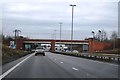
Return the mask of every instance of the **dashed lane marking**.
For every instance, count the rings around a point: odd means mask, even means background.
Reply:
[[[80,70],[74,67],[72,67],[73,70],[77,71]]]

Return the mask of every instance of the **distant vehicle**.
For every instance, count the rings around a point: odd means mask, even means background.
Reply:
[[[79,51],[75,50],[73,50],[73,53],[79,53]]]
[[[66,52],[72,52],[70,50],[66,50]]]
[[[44,49],[45,52],[49,52],[49,49],[45,48]]]
[[[44,57],[45,56],[45,52],[44,48],[40,47],[37,47],[35,51],[35,56],[36,56],[40,54],[41,56],[41,53]]]
[[[66,50],[66,52],[71,53],[71,52],[75,53],[79,53],[80,52],[76,50],[70,51],[71,50]]]
[[[32,48],[31,53],[33,53],[37,50],[33,49]]]

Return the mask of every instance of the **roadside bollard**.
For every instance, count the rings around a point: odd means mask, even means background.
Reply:
[[[120,60],[120,58],[118,58],[118,63]]]
[[[110,56],[109,58],[109,62],[111,60]]]
[[[94,59],[97,59],[97,56],[94,56]]]
[[[103,60],[103,57],[101,55],[101,60]]]

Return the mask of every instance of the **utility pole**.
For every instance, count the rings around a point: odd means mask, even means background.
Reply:
[[[74,7],[77,5],[74,5],[70,4],[70,5],[72,8],[72,18],[71,31],[71,52],[73,50],[72,47],[73,34],[73,19],[74,11]]]

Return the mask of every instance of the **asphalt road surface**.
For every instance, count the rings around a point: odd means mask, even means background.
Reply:
[[[3,66],[3,74],[4,74],[9,70],[9,66],[10,68],[14,66],[23,59],[25,59],[27,60],[22,62],[15,68],[5,75],[4,78],[118,78],[118,65],[116,64],[108,63],[97,61],[87,59],[76,57],[69,56],[58,54],[47,52],[46,51],[46,56],[35,56],[34,54],[27,59],[28,55],[20,60],[12,62]],[[13,66],[11,66],[12,64]]]

